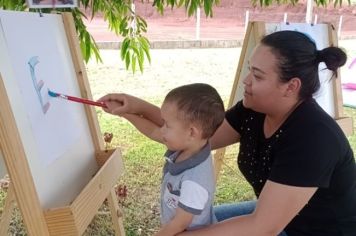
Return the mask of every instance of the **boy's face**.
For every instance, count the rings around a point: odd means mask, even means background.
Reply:
[[[191,126],[186,122],[182,121],[179,117],[179,112],[175,103],[171,102],[164,102],[161,108],[161,116],[165,123],[164,124],[161,129],[163,140],[168,149],[172,151],[183,151],[187,149],[191,144],[192,139],[191,131],[192,133]]]

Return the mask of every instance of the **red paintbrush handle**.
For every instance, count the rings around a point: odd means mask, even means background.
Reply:
[[[75,102],[82,103],[90,105],[100,106],[101,107],[106,108],[108,107],[104,104],[106,103],[101,102],[97,102],[90,100],[82,98],[75,97],[66,95],[67,99]]]

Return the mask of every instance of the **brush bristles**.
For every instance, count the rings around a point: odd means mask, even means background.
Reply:
[[[57,97],[60,95],[58,93],[52,92],[52,91],[48,89],[48,95],[52,97]]]

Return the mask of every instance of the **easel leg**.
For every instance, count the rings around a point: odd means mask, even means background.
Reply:
[[[225,153],[226,149],[224,148],[217,150],[214,156],[214,165],[215,183],[217,182],[223,161],[223,160]]]
[[[10,182],[9,187],[7,193],[7,195],[5,201],[4,210],[1,218],[0,225],[0,235],[8,235],[8,231],[11,219],[12,214],[14,209],[15,201],[16,200],[14,191],[13,186]]]
[[[108,204],[110,209],[113,225],[115,232],[116,236],[125,236],[125,233],[123,223],[123,215],[121,210],[117,202],[117,196],[116,198],[115,188],[112,188],[108,197],[107,196]]]

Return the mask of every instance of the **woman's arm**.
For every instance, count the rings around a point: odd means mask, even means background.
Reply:
[[[240,136],[234,128],[228,123],[226,119],[225,118],[223,122],[210,139],[210,144],[212,148],[212,149],[216,149],[228,146],[229,145],[239,142],[240,138]]]
[[[172,236],[176,235],[181,232],[182,232],[188,228],[191,223],[193,219],[193,214],[190,213],[178,207],[176,211],[176,213],[173,219],[167,224],[162,226],[162,228],[153,236]]]
[[[233,236],[237,235],[242,236],[277,236],[286,226],[300,211],[308,202],[318,188],[311,187],[298,187],[285,185],[270,181],[267,181],[258,200],[255,211],[252,214],[239,217],[235,217],[205,228],[203,229],[181,233],[179,236],[196,236],[200,235],[209,236],[218,236],[222,235],[227,236]]]

